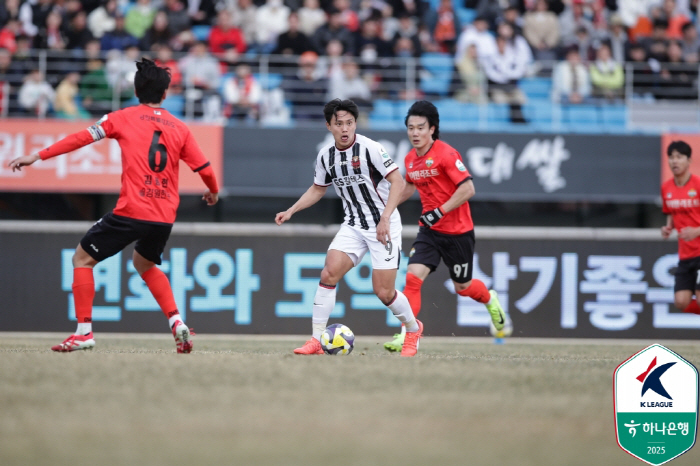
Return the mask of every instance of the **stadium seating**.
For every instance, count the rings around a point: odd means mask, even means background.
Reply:
[[[420,58],[420,64],[423,69],[420,73],[420,89],[427,94],[432,95],[447,96],[449,92],[453,74],[453,59],[450,55],[441,53],[424,53]]]
[[[257,73],[252,74],[256,80],[260,83],[263,90],[269,90],[278,88],[281,84],[283,79],[282,75],[278,73],[267,73],[263,74]]]
[[[209,40],[209,36],[211,32],[211,26],[205,25],[196,25],[191,28],[193,34],[198,41],[202,41],[206,42]]]
[[[170,95],[162,102],[162,107],[176,117],[181,118],[184,116],[185,102],[185,98],[181,95]]]
[[[552,82],[550,78],[542,77],[528,77],[530,78],[525,78],[519,81],[518,86],[526,95],[531,100],[549,100],[552,86]]]

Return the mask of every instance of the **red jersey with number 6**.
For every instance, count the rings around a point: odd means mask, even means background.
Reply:
[[[117,140],[121,149],[122,169],[121,189],[119,199],[113,213],[119,215],[139,220],[174,224],[179,203],[179,161],[183,160],[195,173],[210,165],[187,126],[164,109],[141,104],[113,112],[106,115],[89,129],[96,141],[104,136]]]
[[[406,181],[415,185],[420,195],[423,213],[441,206],[452,197],[458,186],[472,178],[464,164],[458,151],[441,140],[435,140],[432,146],[424,156],[418,156],[414,148],[405,157]],[[448,234],[463,234],[474,229],[469,203],[465,202],[457,208],[449,212],[436,224],[431,229],[438,232]]]
[[[686,227],[700,227],[700,177],[692,174],[687,183],[682,186],[677,186],[672,178],[663,183],[661,190],[663,206],[663,213],[672,216],[674,228],[679,232]],[[678,240],[679,250],[679,259],[686,259],[700,257],[700,236],[690,241]]]

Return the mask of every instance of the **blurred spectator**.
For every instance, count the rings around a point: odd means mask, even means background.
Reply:
[[[455,57],[455,62],[459,62],[466,54],[470,45],[475,45],[477,53],[479,58],[487,56],[494,52],[494,41],[492,36],[488,29],[488,22],[485,17],[477,16],[471,25],[468,25],[459,36],[456,48]]]
[[[140,59],[140,52],[137,46],[132,45],[122,52],[117,49],[113,49],[107,52],[107,62],[105,67],[106,77],[110,87],[118,93],[121,100],[126,100],[133,95],[133,86],[136,69],[135,62]]]
[[[440,48],[434,40],[431,32],[425,23],[420,23],[418,27],[418,37],[421,49],[423,53],[430,52],[441,52]]]
[[[224,81],[223,85],[224,111],[224,115],[231,118],[239,119],[258,120],[260,115],[260,104],[262,100],[262,89],[257,79],[253,76],[249,65],[245,64],[239,64],[236,68],[235,74]]]
[[[298,73],[283,80],[283,86],[286,100],[290,101],[293,107],[292,116],[299,121],[323,121],[323,107],[325,104],[327,95],[328,81],[324,78],[317,78],[315,71],[318,57],[315,52],[306,52],[299,57],[299,63]]]
[[[397,60],[393,60],[386,70],[382,81],[385,85],[388,93],[390,97],[395,97],[401,100],[418,100],[420,93],[418,89],[419,79],[419,74],[412,63],[405,59],[419,56],[415,48],[414,41],[407,37],[401,37],[395,42],[393,51],[395,56],[402,59]]]
[[[149,29],[145,33],[140,42],[140,48],[143,50],[152,50],[155,45],[169,44],[173,36],[169,26],[167,14],[163,11],[158,11],[155,16],[153,23]]]
[[[217,0],[188,0],[188,13],[191,19],[191,25],[212,25],[217,15]]]
[[[170,68],[171,81],[169,89],[169,92],[178,93],[182,92],[182,74],[180,70],[178,62],[173,57],[173,49],[167,44],[160,44],[156,46],[156,57],[155,61],[158,66]]]
[[[125,50],[130,47],[139,45],[139,40],[135,37],[125,30],[125,18],[120,12],[116,17],[116,22],[114,30],[106,32],[101,39],[101,47],[103,51],[107,51],[115,49],[120,50]]]
[[[418,28],[410,15],[405,13],[399,17],[398,27],[391,41],[391,46],[395,56],[396,56],[396,46],[398,41],[402,38],[408,38],[412,43],[412,49],[409,56],[420,56],[421,53],[420,42],[418,38]],[[401,50],[405,50],[404,46]]]
[[[184,52],[189,50],[191,46],[195,44],[198,40],[190,28],[179,33],[172,38],[170,42],[169,42],[175,52]]]
[[[100,116],[110,111],[112,104],[112,92],[107,81],[104,63],[102,60],[90,60],[87,64],[87,68],[88,72],[82,77],[79,87],[83,107],[93,116]]]
[[[654,21],[654,25],[651,36],[642,38],[638,42],[645,46],[648,56],[660,62],[663,62],[667,60],[667,45],[668,39],[666,35],[666,30],[668,26],[668,22],[664,19],[658,19]]]
[[[8,50],[12,53],[14,53],[17,47],[16,42],[16,38],[21,32],[21,22],[17,19],[11,18],[0,31],[0,47]]]
[[[42,117],[46,115],[50,109],[55,95],[54,90],[48,82],[44,79],[44,75],[38,70],[33,70],[24,78],[24,82],[19,91],[18,100],[21,107],[32,114]]]
[[[58,118],[74,119],[81,118],[89,118],[90,114],[76,102],[79,92],[79,85],[81,78],[80,74],[76,72],[72,72],[65,76],[56,89],[54,104],[54,110]]]
[[[235,2],[233,7],[228,9],[233,12],[234,21],[234,25],[242,31],[247,44],[254,44],[256,40],[255,33],[257,7],[253,4],[252,0],[230,0]]]
[[[91,12],[87,17],[87,22],[89,30],[90,30],[95,38],[101,38],[105,32],[114,30],[116,24],[117,4],[117,0],[105,0],[102,5]]]
[[[38,66],[38,62],[32,50],[32,39],[25,35],[16,36],[16,48],[15,52],[12,56],[12,68],[14,69],[23,76],[30,71]]]
[[[585,62],[593,61],[595,59],[597,47],[599,43],[599,41],[591,37],[589,30],[584,27],[580,27],[577,31],[576,38],[577,36],[577,40],[574,44],[570,44],[567,46],[577,46],[579,49],[579,54],[582,60]]]
[[[478,54],[476,44],[473,43],[467,47],[465,52],[455,64],[465,89],[459,91],[455,97],[461,101],[473,103],[482,103],[486,94],[484,87],[486,81],[484,73],[479,64]]]
[[[298,10],[299,20],[299,30],[311,38],[319,27],[327,22],[326,14],[319,6],[319,0],[304,0],[303,7]]]
[[[256,15],[256,42],[259,52],[268,53],[274,49],[277,38],[280,34],[287,31],[288,27],[288,18],[291,10],[283,4],[282,0],[267,0],[266,4],[258,8]]]
[[[525,95],[518,86],[518,81],[526,75],[527,69],[532,61],[531,51],[525,39],[521,36],[514,36],[512,28],[509,24],[503,23],[498,28],[495,51],[481,60],[484,72],[488,80],[488,93],[493,102],[501,104],[509,104],[511,111],[510,120],[515,123],[521,123],[526,122],[522,115],[522,106],[526,100]]]
[[[498,24],[505,22],[509,23],[513,29],[516,35],[523,35],[523,30],[524,20],[520,13],[520,10],[512,4],[504,9],[500,18],[498,18],[497,23]]]
[[[658,0],[617,0],[618,13],[625,25],[629,28],[634,28],[638,23],[639,19],[648,15],[652,6],[661,2]]]
[[[669,42],[667,51],[668,57],[668,61],[661,64],[660,81],[661,90],[656,94],[657,98],[674,99],[690,99],[694,100],[698,98],[697,85],[697,65],[690,65],[684,62],[683,58],[681,45],[677,41],[673,40]]]
[[[682,26],[683,40],[679,43],[681,44],[684,61],[688,63],[696,63],[699,61],[700,43],[700,39],[695,24],[691,22],[688,22]]]
[[[394,16],[400,17],[401,15],[406,14],[417,19],[423,18],[428,8],[428,4],[419,0],[386,0],[386,1],[392,9]]]
[[[333,5],[339,12],[343,26],[352,32],[356,32],[359,29],[360,23],[357,13],[350,8],[350,0],[333,0]]]
[[[593,89],[593,96],[608,99],[615,99],[622,98],[624,94],[624,72],[621,64],[612,59],[610,49],[608,45],[603,43],[597,49],[595,62],[591,64],[589,70],[591,82]]]
[[[20,0],[6,0],[0,4],[0,25],[5,25],[8,21],[15,20],[20,22],[20,30],[21,30],[20,7]]]
[[[208,52],[206,42],[196,42],[190,49],[189,53],[181,59],[179,63],[183,78],[186,99],[194,104],[194,116],[204,116],[208,119],[215,118],[220,111],[221,102],[218,93],[221,83],[221,73],[218,61]]]
[[[57,11],[52,11],[47,17],[45,27],[42,27],[34,37],[33,44],[33,48],[41,49],[64,50],[68,41],[63,32],[62,26],[63,16]]]
[[[383,40],[379,34],[379,21],[375,18],[369,18],[362,23],[359,33],[357,33],[354,41],[356,53],[363,65],[375,64],[379,58],[391,56],[391,51],[389,43]]]
[[[297,12],[291,12],[288,19],[289,25],[289,29],[278,37],[276,48],[272,52],[273,54],[298,56],[307,51],[313,51],[313,45],[308,36],[299,30],[299,17]]]
[[[560,40],[562,45],[566,47],[577,43],[580,28],[585,29],[589,37],[593,37],[594,31],[594,27],[590,17],[585,12],[585,3],[578,1],[572,1],[559,16],[559,20]],[[580,56],[585,59],[585,55]]]
[[[329,82],[329,87],[327,100],[338,98],[342,100],[351,99],[360,107],[362,114],[370,111],[372,107],[371,101],[372,97],[370,89],[367,83],[360,74],[360,68],[354,58],[350,57],[345,57],[342,66],[342,72],[332,76]]]
[[[344,50],[348,53],[354,54],[354,39],[352,33],[342,25],[342,18],[339,11],[333,7],[329,13],[328,22],[317,29],[312,39],[318,51],[324,51],[328,43],[334,39],[339,40],[343,45]]]
[[[624,63],[628,42],[628,37],[624,25],[620,16],[615,14],[610,17],[608,35],[606,39],[609,42],[613,59],[619,63]]]
[[[54,8],[53,0],[36,0],[35,2],[27,1],[21,4],[20,8],[19,17],[22,23],[23,32],[28,36],[33,37],[38,34],[40,28],[44,27],[46,25],[48,16]]]
[[[92,33],[87,26],[87,17],[84,11],[77,11],[71,19],[68,27],[65,33],[67,41],[66,45],[66,49],[71,50],[80,49],[82,50],[88,42],[94,38]],[[117,19],[117,28],[119,22]]]
[[[160,10],[165,12],[168,18],[168,26],[171,34],[175,36],[184,31],[190,29],[190,18],[182,0],[165,0],[165,4]]]
[[[137,0],[136,4],[126,13],[124,23],[124,29],[130,34],[140,40],[153,23],[156,14],[156,10],[152,5],[151,0]]]
[[[560,102],[566,104],[577,104],[585,102],[590,96],[592,90],[588,70],[581,60],[578,47],[572,46],[567,51],[566,56],[566,60],[557,64],[553,71],[553,98],[556,102]]]
[[[225,48],[235,48],[240,55],[246,51],[246,43],[242,33],[238,28],[234,27],[231,13],[227,10],[222,10],[218,12],[216,25],[212,29],[209,38],[209,47],[211,52],[215,54],[222,53]]]
[[[632,85],[634,96],[641,97],[653,98],[653,88],[657,85],[660,68],[660,64],[656,60],[648,58],[646,50],[644,46],[640,44],[631,44],[628,51],[627,64],[631,66],[633,71],[632,80]]]
[[[433,37],[441,52],[452,54],[455,52],[455,47],[461,27],[458,17],[455,13],[452,0],[440,0],[436,13],[437,13],[434,24],[433,31]]]
[[[661,15],[669,23],[666,32],[667,37],[673,39],[682,39],[682,26],[690,21],[688,17],[678,11],[677,10],[676,0],[663,0],[661,11]]]
[[[559,23],[556,15],[548,10],[548,4],[547,0],[537,0],[533,10],[528,11],[524,16],[523,34],[534,50],[534,55],[537,60],[553,60],[556,58],[555,49],[559,41]]]

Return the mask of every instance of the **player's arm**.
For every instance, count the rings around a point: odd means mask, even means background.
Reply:
[[[449,212],[457,208],[462,205],[474,196],[475,190],[471,177],[469,177],[460,183],[451,197],[443,205],[421,215],[419,221],[426,226],[431,227],[441,219]]]
[[[295,204],[285,211],[277,213],[274,221],[279,225],[289,220],[294,213],[307,208],[317,203],[326,193],[328,186],[324,186],[313,184],[297,201]]]
[[[31,165],[40,159],[44,160],[76,150],[106,137],[105,131],[100,125],[96,124],[84,130],[69,135],[37,153],[16,158],[12,160],[8,163],[8,167],[14,171],[16,170],[21,171],[22,167]]]
[[[180,157],[190,168],[194,172],[198,174],[208,189],[203,194],[202,199],[210,206],[214,205],[218,202],[219,196],[219,188],[214,170],[199,146],[192,133],[188,131],[182,149]]]
[[[208,189],[204,193],[202,199],[210,206],[214,205],[218,202],[219,196],[219,189],[215,173],[209,162],[200,170],[195,169],[194,171],[199,174],[200,177]]]
[[[667,239],[671,234],[674,227],[673,221],[673,217],[671,215],[667,215],[666,221],[665,225],[661,227],[661,234],[662,238]]]
[[[405,181],[404,183],[404,187],[401,193],[400,199],[399,200],[399,204],[401,204],[407,200],[415,193],[416,189],[416,187],[414,183],[409,182]]]
[[[378,241],[385,245],[391,237],[390,234],[390,218],[400,202],[401,197],[405,189],[405,182],[398,169],[397,169],[385,175],[385,179],[391,184],[387,202],[380,219],[376,232]]]

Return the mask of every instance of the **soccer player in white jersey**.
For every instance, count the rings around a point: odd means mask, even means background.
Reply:
[[[396,208],[405,183],[396,165],[379,143],[355,133],[359,107],[352,101],[336,99],[325,104],[324,113],[327,128],[333,134],[334,142],[323,147],[317,157],[313,184],[291,208],[276,215],[275,222],[280,225],[289,220],[294,213],[312,206],[322,198],[332,183],[343,202],[345,215],[344,222],[329,247],[314,301],[312,321],[312,337],[301,347],[294,350],[295,354],[308,355],[323,354],[320,339],[336,302],[336,285],[348,271],[359,264],[366,252],[370,252],[372,263],[372,280],[374,293],[406,327],[406,336],[401,356],[415,356],[424,325],[414,317],[408,299],[394,286],[401,253],[401,218]]]

